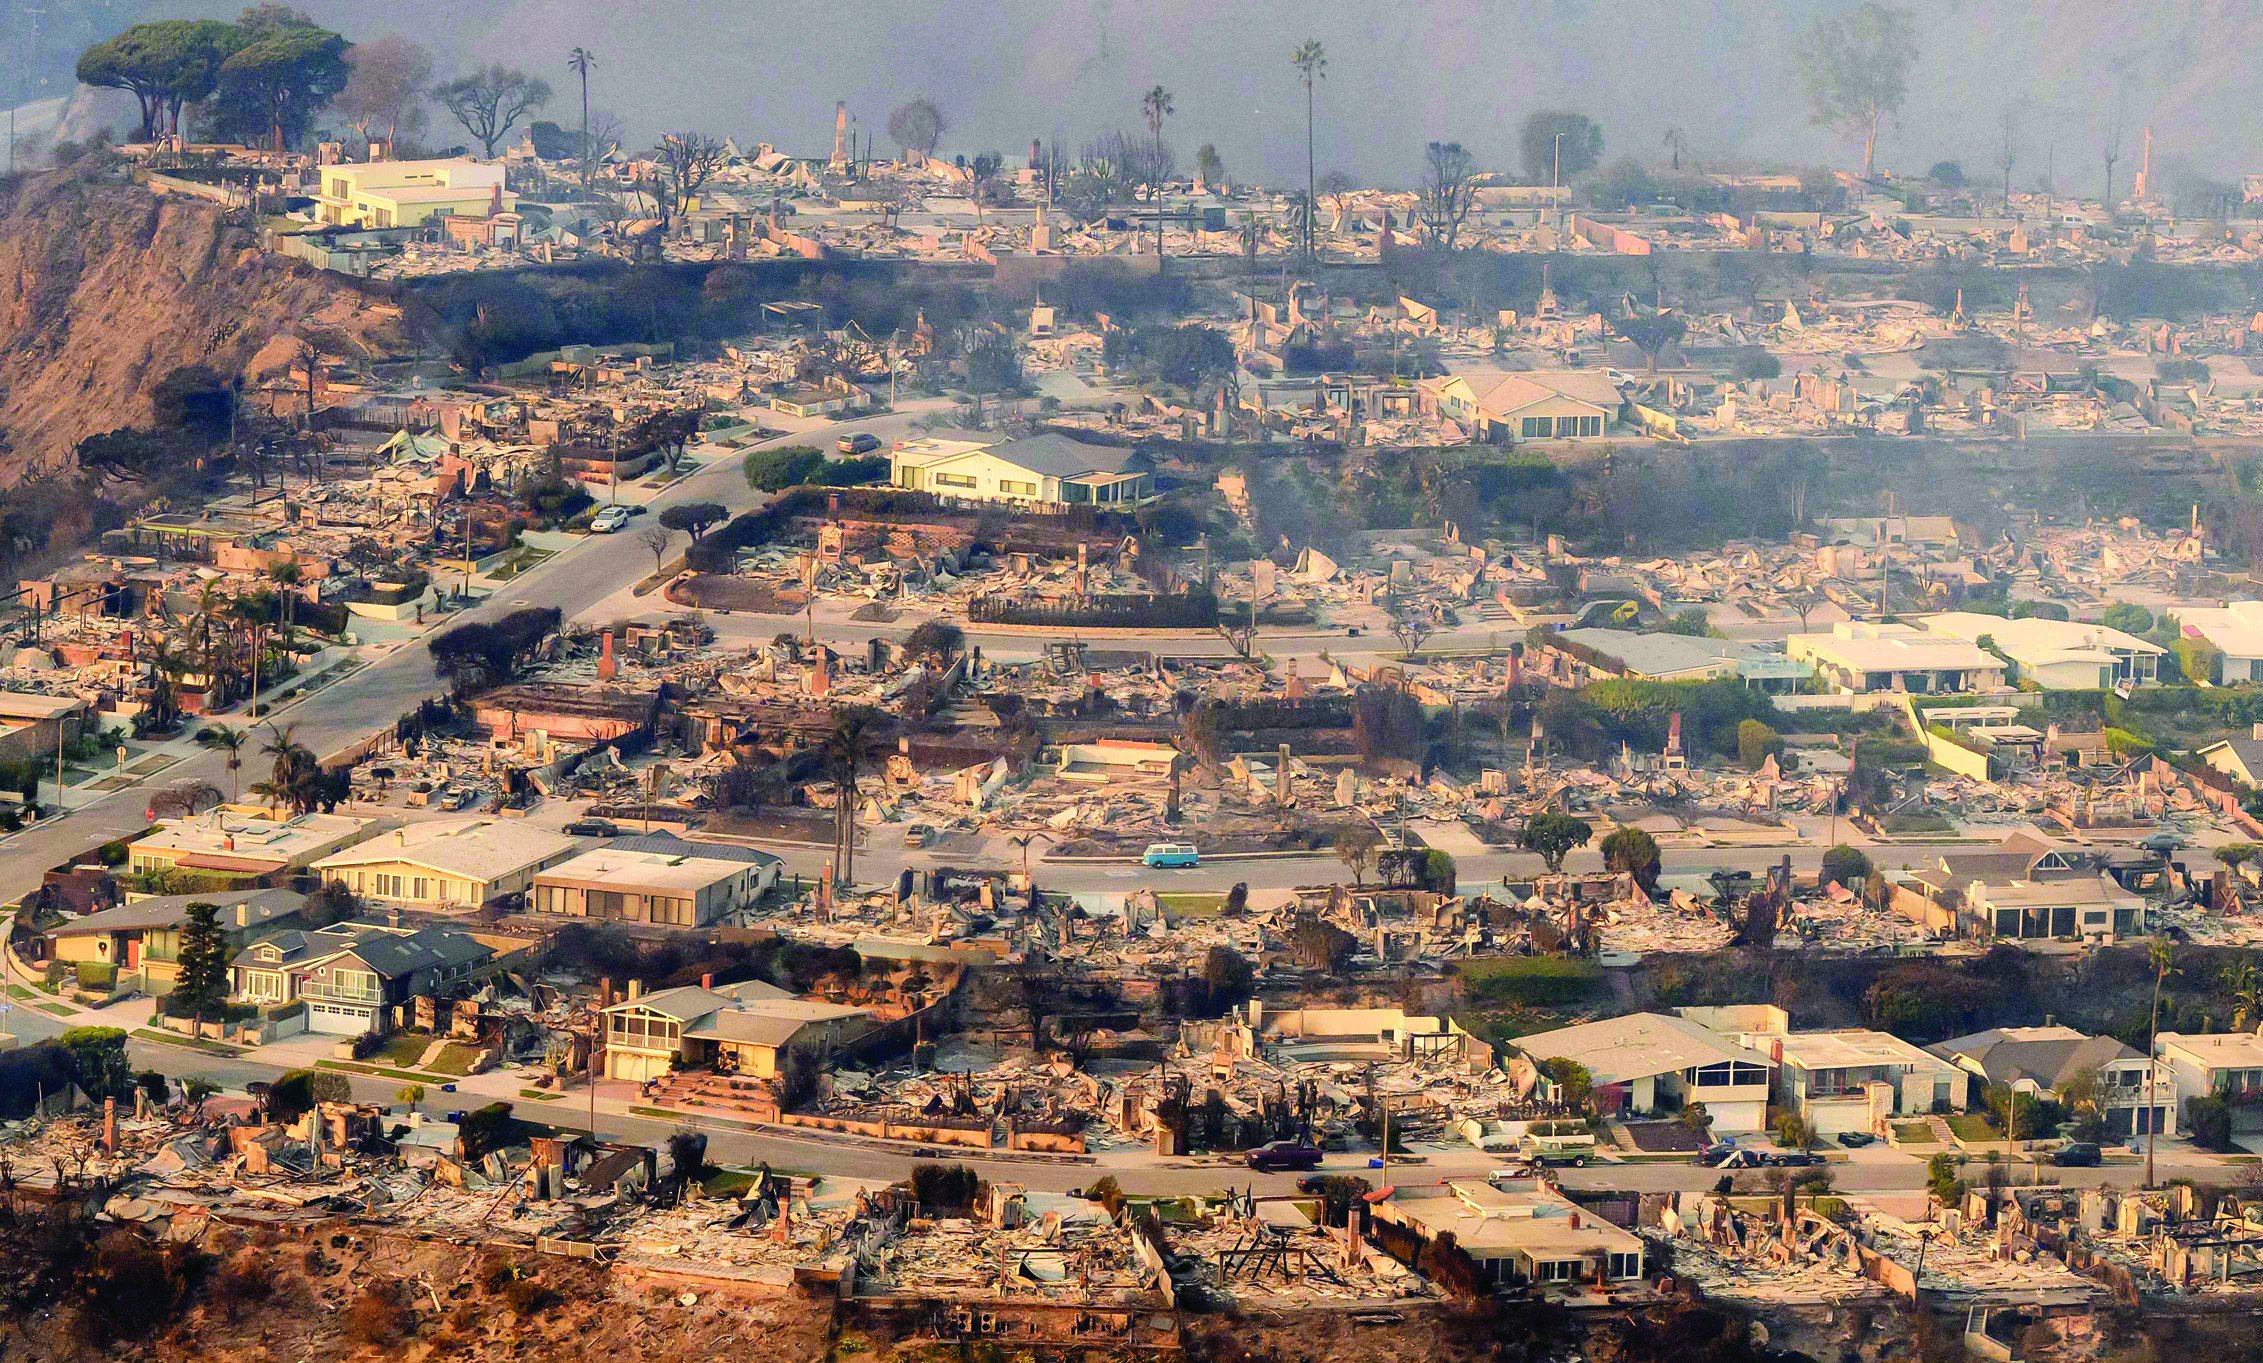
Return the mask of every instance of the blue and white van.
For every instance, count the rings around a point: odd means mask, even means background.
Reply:
[[[1188,843],[1154,843],[1145,849],[1142,859],[1145,865],[1152,868],[1172,868],[1193,867],[1199,865],[1199,855],[1195,847]]]

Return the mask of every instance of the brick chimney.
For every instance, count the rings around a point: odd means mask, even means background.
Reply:
[[[814,668],[809,677],[808,688],[811,695],[821,697],[829,694],[830,686],[828,652],[822,645],[815,650]]]
[[[615,678],[617,670],[613,630],[608,629],[601,634],[601,654],[598,664],[597,675],[600,682],[609,682]]]
[[[704,990],[712,990],[714,985],[714,975],[710,972],[702,974],[700,987]]]

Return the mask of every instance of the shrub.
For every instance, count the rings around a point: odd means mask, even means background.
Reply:
[[[1121,1213],[1127,1199],[1117,1179],[1111,1175],[1105,1175],[1091,1185],[1085,1192],[1086,1199],[1103,1207],[1112,1217]]]
[[[91,991],[107,992],[114,988],[118,972],[115,963],[96,961],[80,962],[77,967],[77,977],[81,988]]]
[[[378,1280],[370,1284],[347,1310],[345,1330],[349,1337],[359,1343],[375,1348],[383,1348],[395,1344],[415,1328],[415,1317],[402,1286],[390,1280]]]
[[[1835,882],[1849,889],[1856,888],[1857,882],[1866,881],[1873,871],[1873,866],[1869,858],[1859,850],[1843,844],[1830,847],[1823,855],[1821,865],[1821,878],[1826,883]]]
[[[1756,719],[1747,719],[1739,722],[1736,731],[1737,747],[1740,760],[1748,769],[1759,769],[1771,755],[1781,764],[1785,747],[1784,741],[1774,728]]]
[[[983,1181],[974,1170],[963,1164],[944,1164],[925,1163],[915,1165],[910,1179],[913,1196],[922,1206],[948,1210],[965,1210],[975,1205],[982,1195]]]
[[[128,845],[122,840],[112,840],[101,845],[97,850],[97,859],[102,865],[114,867],[125,863],[129,856]]]

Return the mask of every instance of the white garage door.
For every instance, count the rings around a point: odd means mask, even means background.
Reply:
[[[370,1030],[370,1019],[366,1010],[346,1006],[310,1001],[308,1005],[308,1024],[310,1030],[324,1034],[359,1035]]]

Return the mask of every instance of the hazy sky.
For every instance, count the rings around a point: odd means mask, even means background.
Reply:
[[[298,0],[304,9],[353,38],[391,30],[427,43],[445,68],[500,59],[546,76],[559,91],[550,115],[570,125],[579,113],[563,54],[578,43],[599,54],[592,104],[623,117],[640,143],[664,128],[694,127],[810,154],[829,149],[833,100],[845,99],[884,152],[886,111],[914,93],[933,96],[953,121],[944,151],[1001,151],[1018,163],[1030,139],[1062,132],[1072,152],[1106,126],[1137,127],[1139,94],[1159,81],[1173,91],[1177,110],[1166,131],[1187,166],[1201,141],[1215,142],[1236,178],[1302,180],[1304,104],[1288,53],[1308,36],[1326,44],[1330,67],[1317,97],[1320,171],[1341,168],[1370,181],[1413,183],[1426,140],[1460,140],[1488,167],[1514,161],[1516,123],[1535,106],[1576,107],[1603,123],[1609,155],[1658,156],[1665,128],[1683,127],[1696,157],[1852,158],[1847,148],[1808,123],[1792,54],[1815,15],[1850,8],[1854,0],[1396,0],[944,0],[606,0]],[[1969,174],[1994,176],[2002,108],[2019,109],[2018,184],[2041,174],[2049,147],[2061,187],[2096,193],[2104,131],[2117,104],[2127,124],[2121,182],[2135,169],[2137,128],[2155,123],[2157,157],[2182,156],[2228,178],[2246,168],[2259,125],[2250,83],[2263,55],[2263,4],[2253,0],[1903,0],[1917,19],[1921,51],[1903,121],[1881,141],[1881,164],[1921,171],[1938,159],[1961,159]],[[149,0],[152,13],[230,14],[232,0]]]

